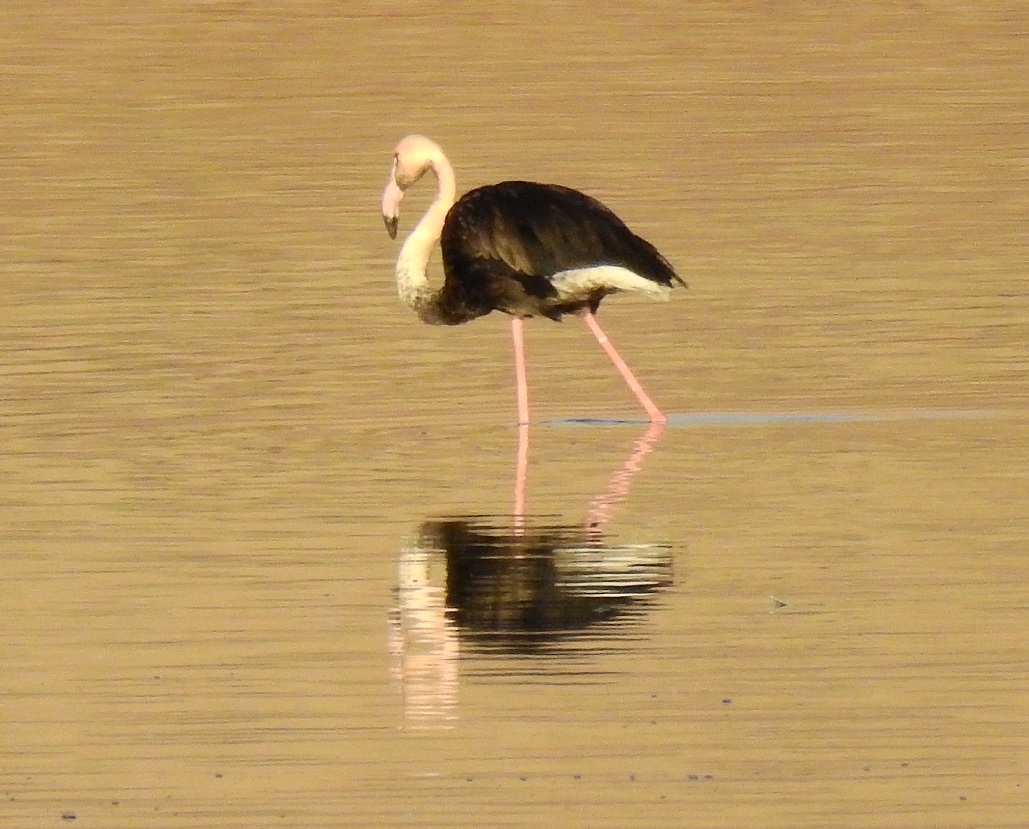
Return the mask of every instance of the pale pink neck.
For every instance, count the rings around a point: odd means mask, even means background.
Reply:
[[[432,302],[437,292],[432,290],[428,283],[426,272],[429,258],[441,235],[446,217],[456,198],[456,183],[453,169],[443,153],[437,149],[430,158],[428,169],[432,172],[437,181],[437,192],[436,197],[402,247],[397,263],[396,272],[398,292],[402,300],[420,314]]]

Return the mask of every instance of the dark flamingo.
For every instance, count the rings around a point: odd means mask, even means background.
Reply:
[[[631,232],[611,210],[591,197],[567,187],[512,180],[478,188],[457,199],[454,170],[439,146],[425,136],[409,135],[397,144],[381,207],[389,236],[395,239],[404,192],[429,170],[436,176],[438,188],[435,200],[402,246],[395,270],[400,298],[428,324],[458,325],[497,310],[511,315],[516,367],[519,424],[529,420],[522,319],[539,315],[558,321],[565,313],[581,316],[654,423],[667,422],[594,317],[602,299],[616,292],[634,292],[656,300],[667,300],[673,283],[686,284],[653,245]],[[437,241],[441,244],[445,278],[441,289],[431,288],[426,277],[427,261]]]

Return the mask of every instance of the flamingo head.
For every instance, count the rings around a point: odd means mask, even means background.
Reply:
[[[442,157],[442,151],[432,140],[420,135],[408,135],[399,142],[394,151],[390,175],[382,199],[382,212],[385,225],[391,239],[396,237],[400,214],[400,204],[407,189],[418,181],[430,168],[434,168],[437,158]]]

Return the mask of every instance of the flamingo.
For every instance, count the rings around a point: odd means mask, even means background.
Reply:
[[[653,423],[665,423],[667,418],[652,400],[595,319],[597,310],[606,295],[630,291],[654,300],[668,300],[672,284],[687,285],[654,246],[632,232],[609,208],[590,196],[568,187],[524,181],[506,181],[472,190],[456,201],[455,171],[439,145],[425,136],[414,134],[401,139],[394,151],[389,179],[381,200],[383,216],[390,238],[396,237],[404,192],[429,171],[438,180],[435,199],[402,246],[395,269],[399,296],[426,324],[461,324],[496,310],[511,315],[519,425],[530,422],[522,320],[539,315],[556,321],[566,314],[578,315],[596,338]],[[441,288],[430,287],[426,274],[428,260],[437,242],[441,245],[445,279]]]

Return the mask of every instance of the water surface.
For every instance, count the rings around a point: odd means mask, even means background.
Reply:
[[[0,270],[0,622],[0,822],[8,826],[187,827],[459,826],[566,827],[1022,826],[1027,809],[1026,540],[1029,536],[1029,426],[1026,411],[1029,71],[1020,3],[858,3],[822,12],[801,3],[660,3],[583,13],[546,4],[163,3],[0,11],[4,95],[0,96]],[[664,305],[619,298],[604,305],[601,319],[672,421],[639,462],[640,414],[582,325],[535,322],[527,328],[533,415],[523,517],[512,516],[518,441],[506,320],[489,318],[455,329],[426,328],[397,303],[378,203],[394,141],[414,129],[439,139],[456,165],[461,189],[509,177],[563,182],[601,197],[667,254],[691,285]],[[404,231],[431,196],[417,189],[405,203]]]

